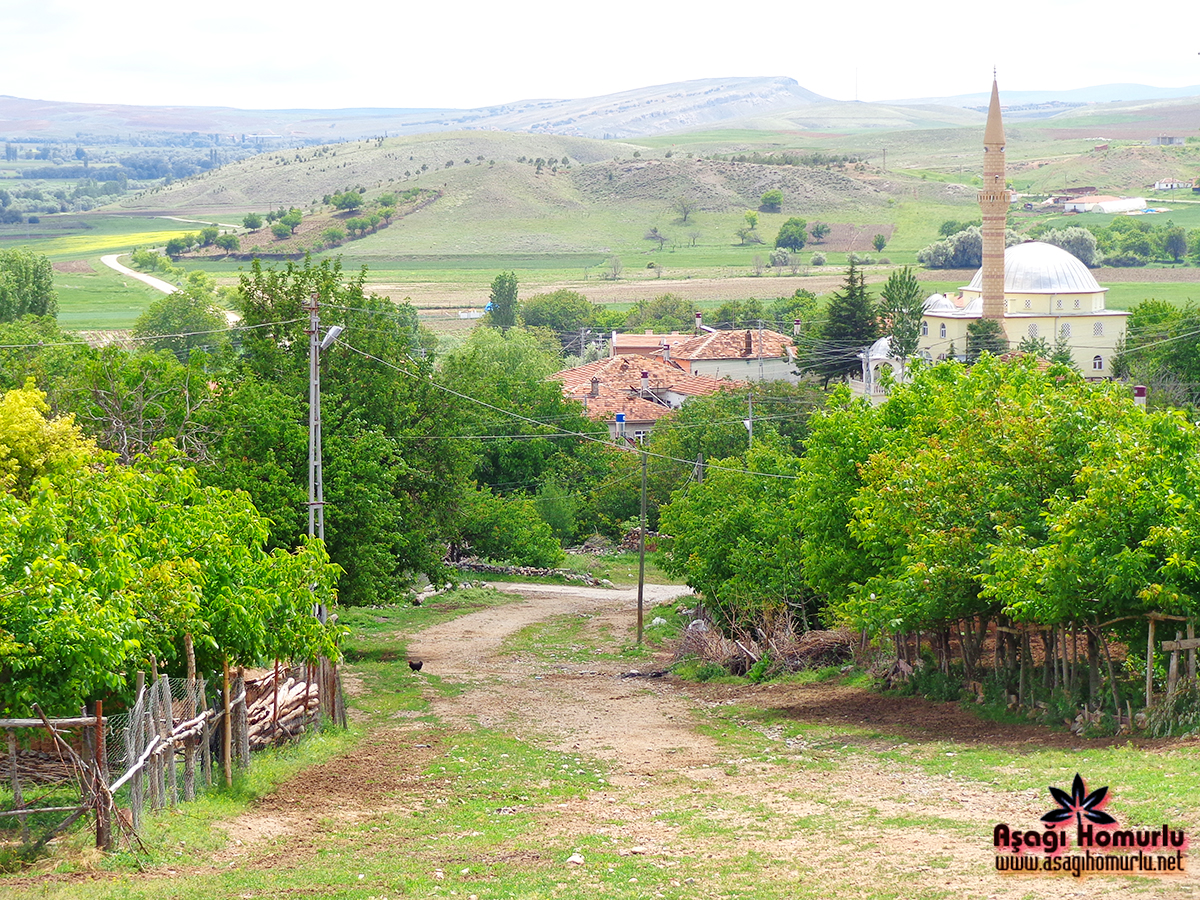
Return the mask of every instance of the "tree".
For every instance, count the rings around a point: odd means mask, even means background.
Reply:
[[[263,223],[263,217],[259,214],[251,212],[245,215],[243,219],[243,227],[251,231],[255,231],[262,227]]]
[[[515,273],[510,271],[496,276],[491,285],[487,308],[488,324],[506,331],[516,324],[519,310],[518,287]]]
[[[669,238],[662,233],[657,226],[652,226],[644,236],[645,240],[651,241],[657,244],[660,252]]]
[[[695,211],[697,204],[695,198],[690,194],[684,194],[677,197],[673,202],[672,207],[679,215],[679,220],[681,224],[686,224],[690,215]]]
[[[881,252],[886,247],[887,239],[885,235],[880,233],[875,235],[872,240],[872,244],[876,252]]]
[[[321,233],[322,240],[331,245],[336,245],[342,242],[346,238],[346,233],[342,228],[335,226],[331,226],[324,229]]]
[[[363,199],[361,194],[357,191],[350,191],[345,193],[339,192],[335,193],[331,199],[332,204],[336,209],[344,211],[353,211],[359,209],[363,204]]]
[[[229,253],[234,252],[240,249],[240,240],[236,234],[229,233],[216,237],[214,242],[217,247]]]
[[[302,214],[300,210],[296,209],[292,209],[278,220],[279,222],[287,226],[293,235],[302,221]]]
[[[858,355],[879,337],[879,322],[877,312],[865,285],[865,276],[852,260],[842,290],[834,293],[830,300],[820,338],[803,363],[803,367],[820,375],[826,385],[831,379],[844,376],[861,370],[861,362]]]
[[[696,309],[693,303],[677,295],[666,293],[650,300],[642,299],[626,316],[625,327],[631,330],[652,329],[662,332],[679,331],[693,328]]]
[[[782,190],[776,189],[772,189],[763,193],[760,199],[760,209],[767,212],[780,212],[784,198]]]
[[[181,360],[186,360],[192,349],[219,347],[228,344],[228,324],[225,316],[214,304],[211,292],[195,285],[189,285],[153,302],[137,320],[133,330],[134,336],[146,341],[145,346],[170,352]]]
[[[1174,263],[1179,263],[1187,253],[1187,238],[1184,229],[1178,226],[1168,227],[1163,239],[1163,249],[1166,255],[1170,257]]]
[[[623,265],[621,260],[618,256],[614,255],[606,259],[604,277],[610,280],[618,280],[621,276],[623,269]]]
[[[165,243],[164,252],[174,260],[187,250],[187,244],[185,240],[179,237],[170,239]]]
[[[810,228],[809,231],[813,239],[814,243],[823,243],[824,239],[830,232],[830,226],[822,222],[814,222]]]
[[[994,356],[999,356],[1007,352],[1009,348],[1008,341],[1002,326],[996,319],[980,318],[970,323],[967,330],[967,364],[974,364],[984,352],[988,353]]]
[[[57,295],[53,283],[53,271],[49,260],[46,256],[26,250],[0,250],[0,322],[7,322],[29,315],[53,317],[57,315]]]
[[[879,311],[885,327],[891,333],[891,354],[904,362],[915,353],[919,342],[921,321],[924,313],[924,303],[923,292],[911,268],[906,266],[902,269],[893,271],[881,291],[881,299]]]
[[[1061,248],[1072,254],[1086,266],[1091,267],[1096,265],[1097,249],[1097,240],[1095,236],[1089,229],[1077,226],[1060,229],[1050,229],[1043,234],[1040,239],[1045,242]]]
[[[595,319],[596,308],[583,294],[567,289],[562,289],[549,293],[532,295],[521,302],[520,317],[526,328],[547,328],[571,340],[577,338],[580,330],[592,324]]]
[[[775,248],[785,248],[794,252],[802,250],[806,243],[806,236],[807,222],[801,218],[793,217],[783,223],[775,240]]]
[[[199,234],[199,242],[201,246],[211,246],[220,234],[220,230],[216,225],[203,227]]]
[[[278,221],[272,224],[271,229],[272,235],[278,240],[285,240],[293,234],[293,229],[287,224],[281,221]]]

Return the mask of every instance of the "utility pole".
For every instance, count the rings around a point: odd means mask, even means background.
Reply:
[[[748,448],[752,448],[753,444],[753,394],[751,390],[748,394],[748,419],[746,420],[746,424],[749,434]]]
[[[318,537],[324,542],[324,523],[323,500],[319,365],[320,338],[319,329],[319,292],[313,290],[308,307],[310,320],[307,332],[309,337],[310,373],[309,413],[308,496],[308,537]]]
[[[642,448],[641,455],[641,493],[639,539],[639,575],[638,582],[636,643],[641,645],[643,633],[644,583],[645,559],[646,511],[647,499],[647,452]]]

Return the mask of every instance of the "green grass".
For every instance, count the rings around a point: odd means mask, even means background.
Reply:
[[[131,328],[142,313],[163,294],[137,280],[113,271],[95,260],[90,263],[92,271],[88,273],[55,272],[55,284],[59,306],[58,321],[63,328],[70,330],[103,330]]]

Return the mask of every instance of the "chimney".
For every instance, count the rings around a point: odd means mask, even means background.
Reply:
[[[1134,388],[1134,396],[1135,404],[1140,408],[1145,409],[1147,401],[1147,388],[1142,385],[1136,385]]]
[[[695,314],[695,333],[698,334],[700,333],[702,326],[702,312],[698,311]]]
[[[641,390],[643,398],[649,391],[649,375],[648,371],[641,371]]]
[[[662,347],[662,353],[664,361],[669,363],[671,360],[671,355],[670,344],[664,343]]]
[[[599,396],[599,388],[600,382],[597,376],[593,376],[591,380],[591,387],[589,396],[594,398]]]
[[[798,318],[794,320],[793,327],[793,335],[800,335],[801,331],[802,320]]]
[[[750,328],[745,331],[744,354],[747,358],[753,354],[752,335]]]

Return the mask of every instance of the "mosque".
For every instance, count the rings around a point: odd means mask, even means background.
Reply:
[[[1005,141],[998,90],[994,79],[984,137],[984,183],[978,195],[983,221],[982,265],[969,284],[952,293],[931,295],[925,302],[917,354],[930,362],[965,356],[968,325],[984,316],[999,322],[1014,349],[1024,338],[1044,339],[1050,347],[1061,341],[1069,347],[1077,368],[1088,378],[1111,378],[1113,357],[1125,333],[1128,312],[1105,309],[1105,293],[1086,266],[1069,252],[1045,242],[1029,241],[1005,249],[1006,214],[1013,198],[1005,185]],[[888,336],[873,344],[864,359],[865,393],[881,395],[878,375],[885,366],[900,380],[903,362],[890,357]]]

